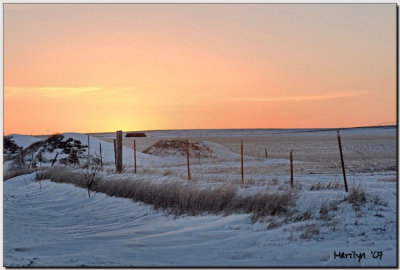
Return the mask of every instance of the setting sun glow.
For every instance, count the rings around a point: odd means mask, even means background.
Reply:
[[[396,121],[396,6],[388,4],[310,4],[306,5],[286,4],[4,4],[4,133],[37,134],[49,134],[57,132],[95,132],[162,129],[231,128],[295,128],[340,127],[378,125],[381,121]]]

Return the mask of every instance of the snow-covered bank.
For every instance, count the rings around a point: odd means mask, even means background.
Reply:
[[[7,136],[19,147],[27,148],[27,147],[36,142],[41,141],[41,139],[37,138],[37,137],[25,135],[15,134],[11,134]]]
[[[319,220],[301,221],[271,228],[269,223],[250,224],[249,215],[235,215],[221,216],[209,215],[177,218],[153,211],[151,207],[125,199],[113,198],[98,193],[89,198],[85,190],[66,184],[58,184],[47,181],[41,183],[33,182],[34,174],[24,176],[19,176],[4,183],[4,265],[9,266],[219,266],[396,266],[396,217],[395,195],[391,193],[396,183],[387,181],[380,182],[380,198],[387,198],[380,206],[369,203],[359,212],[354,211],[349,203],[340,205],[336,213],[337,222],[334,231]],[[347,253],[352,251],[365,252],[367,258],[360,260],[334,258],[334,252],[342,251]],[[319,235],[304,240],[301,236],[309,224],[319,226]],[[298,203],[311,207],[316,197],[307,202],[308,195]],[[372,258],[371,251],[383,251],[382,259]],[[332,197],[328,190],[322,190],[319,196],[323,193]]]

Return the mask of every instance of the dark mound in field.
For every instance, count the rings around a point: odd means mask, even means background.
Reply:
[[[159,156],[164,156],[177,155],[186,156],[186,146],[187,140],[182,140],[174,139],[172,140],[161,140],[144,150],[143,153]],[[213,157],[213,152],[205,143],[201,142],[189,142],[189,151],[190,157],[197,158],[206,158]]]
[[[141,132],[130,132],[126,134],[125,137],[147,137],[145,133]]]

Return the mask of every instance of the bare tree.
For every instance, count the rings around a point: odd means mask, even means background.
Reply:
[[[90,190],[93,185],[102,178],[98,175],[98,174],[100,167],[96,165],[96,166],[89,167],[83,170],[81,174],[83,180],[86,185],[89,198],[90,198]]]

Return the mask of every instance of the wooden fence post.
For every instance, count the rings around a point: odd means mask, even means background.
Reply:
[[[188,180],[191,180],[190,166],[189,159],[189,141],[187,140],[185,144],[186,144],[186,148],[187,162],[188,178]]]
[[[293,159],[292,152],[294,151],[291,151],[290,154],[290,160],[291,176],[291,180],[290,185],[291,183],[291,188],[295,187],[294,186],[293,171]]]
[[[243,160],[243,141],[241,138],[241,174],[242,184],[244,184],[244,175]]]
[[[123,163],[122,160],[122,131],[117,131],[116,134],[116,162],[116,172],[120,173],[121,172],[122,172]]]
[[[134,169],[135,171],[133,172],[137,173],[136,158],[136,147],[135,138],[134,140]]]
[[[340,154],[341,160],[342,171],[344,179],[344,183],[346,192],[348,192],[348,189],[346,177],[345,168],[343,156],[341,141],[339,130],[337,130],[338,142]]]
[[[114,160],[116,165],[117,163],[117,157],[116,150],[117,152],[116,145],[116,139],[113,139],[114,149]]]
[[[99,143],[99,146],[100,150],[99,148],[100,154],[100,165],[102,169],[103,167],[102,152],[102,150],[101,143]]]
[[[268,157],[267,148],[265,146],[265,153],[267,159]]]
[[[87,135],[88,143],[88,150],[87,165],[89,169],[90,166],[90,140],[89,135]]]

